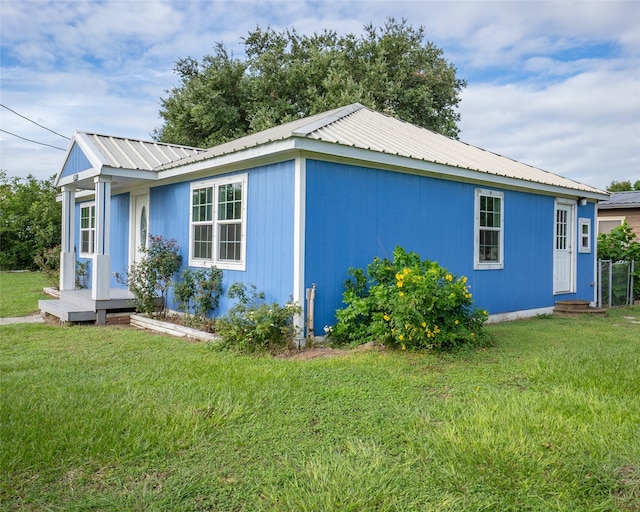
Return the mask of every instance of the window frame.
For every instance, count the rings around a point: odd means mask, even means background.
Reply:
[[[504,230],[505,210],[504,193],[500,191],[486,189],[476,188],[474,196],[474,270],[499,270],[504,268]],[[480,210],[482,197],[496,198],[500,200],[500,227],[488,226],[481,226],[481,219]],[[499,245],[498,250],[498,261],[480,261],[480,247],[481,231],[490,231],[498,233],[498,241]]]
[[[591,240],[592,236],[591,219],[589,218],[578,218],[578,253],[591,253]],[[583,235],[583,227],[587,227],[587,233]],[[586,244],[582,242],[585,242],[585,235],[586,237]]]
[[[79,208],[79,244],[80,248],[79,255],[81,257],[89,258],[95,255],[96,245],[96,214],[95,210],[96,206],[95,201],[80,203]],[[85,228],[82,227],[83,213],[84,208],[89,210],[89,227]],[[89,251],[84,251],[83,242],[83,235],[86,231],[89,235]]]
[[[189,207],[189,267],[207,267],[214,265],[220,269],[245,271],[246,267],[247,191],[248,174],[244,173],[193,182],[190,184]],[[241,183],[241,192],[240,219],[236,219],[240,225],[240,260],[229,260],[220,258],[220,239],[219,230],[221,226],[230,224],[229,219],[219,219],[219,187],[236,183]],[[195,190],[211,188],[211,219],[203,221],[194,221],[193,216],[194,207],[193,200]],[[194,233],[196,226],[211,226],[211,258],[195,258],[194,253],[195,238]]]

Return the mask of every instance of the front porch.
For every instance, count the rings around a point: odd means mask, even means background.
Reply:
[[[72,322],[94,322],[100,325],[105,325],[107,314],[116,312],[135,311],[134,296],[129,290],[120,288],[110,288],[108,299],[92,299],[92,289],[85,289],[61,291],[59,299],[43,300],[38,300],[38,306],[42,314],[49,314],[59,319],[61,323]]]

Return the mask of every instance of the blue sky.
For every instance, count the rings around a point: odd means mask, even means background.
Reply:
[[[459,77],[467,80],[459,110],[462,115],[460,140],[602,189],[613,180],[639,180],[640,171],[640,1],[410,1],[165,1],[154,0],[86,1],[0,0],[0,104],[68,138],[77,130],[145,139],[162,123],[158,115],[160,99],[179,82],[172,69],[176,60],[188,56],[198,59],[212,51],[215,42],[222,42],[238,56],[242,55],[241,38],[258,25],[279,30],[294,27],[301,34],[329,28],[341,33],[361,33],[365,24],[381,25],[388,17],[405,18],[415,27],[424,26],[427,39],[444,50],[444,57],[456,66]],[[0,132],[0,167],[11,176],[33,175],[44,179],[59,171],[65,152]],[[0,128],[19,136],[66,149],[69,141],[36,125],[6,109],[0,107]]]

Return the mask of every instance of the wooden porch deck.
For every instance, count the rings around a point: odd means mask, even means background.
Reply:
[[[101,325],[106,324],[106,314],[114,312],[134,311],[134,296],[129,290],[118,288],[110,288],[110,298],[106,300],[92,300],[90,289],[84,289],[60,292],[60,299],[38,300],[38,306],[42,314],[49,314],[59,319],[61,323],[72,322],[94,322]]]

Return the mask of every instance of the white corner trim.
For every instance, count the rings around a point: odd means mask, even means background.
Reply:
[[[304,287],[305,261],[306,195],[306,158],[299,156],[295,157],[294,176],[294,200],[293,267],[293,301],[304,307],[304,301],[306,296]],[[302,329],[304,326],[303,316],[301,313],[295,320],[295,327]]]

